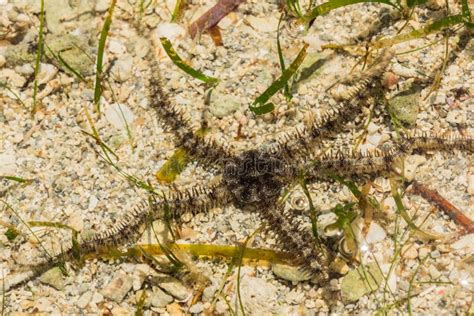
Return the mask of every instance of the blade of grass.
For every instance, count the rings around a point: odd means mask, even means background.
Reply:
[[[113,12],[116,4],[116,0],[112,0],[109,7],[107,16],[105,20],[100,34],[98,46],[98,52],[96,66],[96,71],[94,93],[94,103],[97,111],[100,116],[100,99],[102,94],[103,88],[101,82],[102,78],[103,66],[103,58],[105,49],[105,45],[108,34],[112,21]]]
[[[223,245],[201,244],[186,244],[170,243],[169,246],[187,252],[195,257],[228,258],[235,260],[239,258],[241,247]],[[288,253],[266,249],[258,248],[246,248],[242,258],[244,264],[266,266],[277,263],[292,265],[294,264],[294,258]],[[111,247],[103,249],[99,249],[98,253],[86,254],[87,259],[104,257],[109,258],[132,257],[144,250],[147,253],[151,255],[164,255],[163,251],[159,245],[147,244],[141,244],[136,246],[129,248],[124,252],[115,247]]]
[[[175,65],[185,72],[190,75],[194,78],[204,82],[209,85],[213,86],[217,84],[219,80],[216,78],[204,75],[204,74],[194,69],[185,63],[177,53],[173,47],[171,43],[166,37],[162,37],[160,40],[165,51]]]
[[[183,13],[183,10],[186,4],[186,0],[177,0],[173,11],[172,13],[171,20],[172,23],[176,23],[180,21],[182,17]]]
[[[18,213],[10,204],[3,200],[0,201],[5,205],[4,209],[5,211],[5,208],[10,210],[20,221],[21,223],[27,227],[27,228],[37,241],[40,246],[43,250],[47,257],[52,258],[51,256],[41,241],[34,232],[28,224],[28,223],[24,221],[20,215]]]
[[[318,244],[319,244],[319,235],[317,227],[317,211],[312,199],[305,180],[303,177],[301,177],[300,184],[303,190],[303,191],[307,198],[309,203],[311,224],[312,224],[312,229],[313,235]]]
[[[17,182],[20,183],[28,183],[28,184],[32,182],[34,180],[29,179],[25,179],[20,177],[14,176],[0,176],[0,179],[4,179]]]
[[[373,45],[374,48],[381,48],[395,45],[404,42],[424,37],[430,34],[438,32],[442,30],[465,22],[465,17],[462,15],[456,15],[452,16],[448,16],[435,21],[428,25],[422,28],[414,30],[408,33],[398,35],[391,38],[378,40]]]
[[[53,57],[62,65],[68,70],[76,76],[80,81],[85,82],[86,82],[85,78],[76,70],[65,61],[61,56],[61,52],[59,52],[55,53],[45,42],[45,45],[48,50]]]
[[[28,224],[29,225],[32,227],[49,227],[61,229],[67,229],[72,231],[73,232],[77,232],[75,229],[65,224],[57,222],[37,221],[29,221]]]
[[[295,59],[288,68],[283,71],[281,76],[268,87],[253,103],[249,108],[255,115],[259,115],[267,113],[274,109],[274,103],[266,103],[270,98],[287,84],[288,80],[294,75],[303,61],[307,54],[307,49],[309,45],[306,42]]]
[[[467,23],[465,24],[473,24],[471,23],[472,21],[471,12],[469,7],[468,0],[461,0],[461,10],[462,14],[466,19]],[[471,26],[473,25],[469,25],[467,26]]]
[[[413,315],[411,301],[413,286],[415,278],[418,273],[420,269],[429,257],[430,256],[426,256],[426,257],[422,259],[422,261],[417,267],[413,274],[411,280],[410,278],[409,286],[407,294],[408,299],[407,300],[407,305],[408,313],[410,316]]]
[[[261,231],[261,228],[258,228],[251,234],[247,237],[242,245],[239,255],[237,263],[238,267],[237,276],[237,295],[239,306],[243,316],[245,316],[246,315],[241,295],[240,285],[241,275],[241,270],[242,262],[244,255],[245,251],[250,240],[257,234]]]
[[[9,87],[6,83],[0,82],[0,87],[4,88],[5,89],[10,92],[21,105],[26,111],[28,108],[25,103],[21,100],[18,94]]]
[[[35,63],[34,74],[33,100],[31,114],[34,115],[36,111],[36,100],[38,88],[38,77],[40,70],[40,64],[43,53],[44,45],[43,41],[44,33],[43,35],[44,29],[44,18],[45,14],[44,7],[44,0],[40,0],[40,15],[39,20],[40,18],[39,34],[37,46]]]
[[[445,42],[445,48],[443,61],[441,67],[437,73],[436,74],[432,85],[429,91],[423,100],[427,100],[433,92],[437,91],[439,89],[442,78],[448,62],[449,56],[449,37],[446,33],[444,36]]]
[[[391,189],[393,199],[394,198],[397,209],[398,212],[407,224],[409,228],[413,230],[419,237],[431,240],[441,239],[445,236],[439,234],[429,233],[422,230],[413,222],[408,213],[402,201],[401,196],[398,191],[398,188],[395,181],[392,179],[390,179]]]
[[[93,133],[89,133],[83,130],[82,131],[84,134],[89,136],[93,138],[100,147],[102,151],[109,161],[113,161],[112,160],[108,154],[112,154],[116,160],[119,160],[119,158],[112,149],[109,148],[101,139],[96,128],[91,116],[90,115],[86,107],[84,107],[84,112],[86,116],[86,118]]]
[[[282,22],[284,16],[285,15],[281,14],[278,25],[277,30],[277,47],[280,65],[282,73],[283,74],[286,68],[285,65],[284,57],[282,51],[280,39],[281,22]],[[285,82],[284,91],[284,93],[288,101],[291,100],[292,97],[288,83],[289,82]]]
[[[178,148],[173,154],[158,171],[156,174],[156,178],[161,182],[170,183],[176,179],[177,175],[181,173],[185,168],[189,160],[187,153],[184,149]]]
[[[179,174],[185,169],[190,160],[188,153],[183,148],[177,148],[173,154],[158,171],[155,176],[159,182],[170,183],[174,181]],[[203,137],[210,131],[207,127],[202,127],[195,133],[199,137]]]
[[[396,4],[388,0],[331,0],[317,6],[313,9],[306,15],[303,17],[305,21],[310,21],[314,19],[319,16],[326,14],[335,9],[346,6],[354,4],[363,3],[379,3],[388,5],[400,10],[400,7]]]

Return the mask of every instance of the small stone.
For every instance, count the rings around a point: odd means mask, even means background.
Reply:
[[[69,226],[75,230],[79,232],[80,232],[83,230],[84,226],[84,221],[81,214],[76,212],[72,214],[72,215],[69,219]]]
[[[430,265],[428,269],[428,271],[430,275],[433,279],[437,279],[441,276],[441,272],[437,270],[437,269],[434,265]]]
[[[345,261],[338,258],[336,258],[330,265],[331,270],[341,275],[345,275],[346,274],[350,271],[349,267]]]
[[[211,285],[207,287],[206,287],[203,292],[202,297],[202,301],[205,302],[209,302],[213,299],[215,294],[217,290],[217,286],[215,285]]]
[[[40,71],[38,75],[38,83],[41,84],[45,84],[52,80],[56,75],[58,72],[58,70],[54,65],[41,63],[40,67]]]
[[[258,31],[263,32],[271,33],[276,32],[276,31],[278,27],[278,22],[280,21],[274,17],[261,17],[263,18],[253,16],[249,16],[248,15],[247,20],[254,29]]]
[[[170,315],[175,316],[179,316],[184,315],[184,314],[181,307],[178,303],[174,303],[167,306],[166,305],[166,310]]]
[[[223,94],[217,91],[212,94],[211,101],[209,109],[212,114],[217,117],[220,118],[233,114],[235,112],[241,107],[242,103],[238,98],[232,95],[227,94]]]
[[[20,74],[23,75],[28,76],[33,74],[34,73],[34,69],[32,65],[30,64],[23,64],[23,65],[15,67],[15,71]]]
[[[186,32],[184,28],[178,24],[174,23],[161,23],[156,29],[156,35],[159,40],[162,36],[172,41],[177,38],[181,38],[185,36]]]
[[[382,79],[382,85],[387,89],[395,88],[399,80],[398,76],[392,72],[388,72],[385,72]]]
[[[464,249],[467,251],[465,252],[473,253],[474,251],[474,234],[467,234],[469,235],[465,235],[462,237],[457,241],[451,245],[451,248],[458,250]]]
[[[370,225],[369,229],[367,233],[366,240],[369,243],[376,243],[381,241],[385,239],[386,237],[386,233],[384,229],[379,225],[376,222],[372,221]]]
[[[144,264],[140,264],[135,267],[132,277],[133,279],[133,289],[134,291],[138,291],[142,286],[144,281],[145,281],[146,277],[152,273],[151,269],[148,265]]]
[[[110,40],[109,45],[108,43],[108,48],[111,53],[119,55],[124,54],[126,51],[126,49],[122,42],[121,42],[117,40]]]
[[[454,110],[450,110],[452,111],[449,111],[446,117],[446,121],[454,125],[459,124],[464,124],[466,121],[466,113],[465,115],[464,111]]]
[[[430,252],[429,248],[425,247],[421,247],[423,248],[420,248],[418,252],[419,252],[419,258],[422,259],[423,259],[427,256],[428,256]]]
[[[83,293],[76,302],[76,306],[82,309],[84,309],[90,302],[93,296],[93,293],[90,291],[86,291],[88,292]]]
[[[415,244],[407,244],[403,246],[401,252],[402,257],[406,259],[414,259],[418,257],[418,253],[417,248],[419,247]]]
[[[125,130],[127,125],[129,126],[134,120],[134,115],[127,105],[115,103],[106,107],[105,112],[105,116],[108,122],[113,126],[118,129]]]
[[[342,298],[344,302],[351,302],[356,301],[363,296],[374,291],[378,288],[380,284],[383,279],[383,275],[376,263],[371,263],[363,267],[362,265],[355,270],[350,271],[347,275],[343,277],[341,284],[341,290]],[[366,278],[363,276],[367,276]]]
[[[220,300],[216,303],[215,308],[215,310],[217,314],[221,314],[223,315],[227,313],[228,307],[228,306],[224,301]]]
[[[190,307],[189,312],[193,314],[198,314],[202,312],[204,308],[203,304],[201,303],[198,303],[194,304],[194,305]]]
[[[118,272],[112,280],[101,292],[104,296],[115,301],[119,303],[124,299],[128,292],[132,289],[133,283],[133,278],[121,272]]]
[[[426,162],[426,158],[425,156],[417,155],[411,155],[405,159],[404,166],[404,174],[405,178],[409,181],[411,181],[415,178],[417,169],[419,166]]]
[[[120,82],[123,82],[127,80],[132,76],[133,60],[132,56],[126,54],[121,57],[115,64],[112,68],[111,70],[114,79]]]
[[[440,257],[441,255],[440,251],[439,250],[435,250],[430,253],[431,258],[435,259]]]
[[[91,195],[89,198],[88,210],[94,210],[98,203],[98,200],[96,196],[95,195]]]
[[[4,66],[6,63],[6,58],[2,55],[0,55],[0,68]]]
[[[379,145],[382,139],[382,135],[377,133],[378,134],[368,135],[367,138],[367,142],[371,144],[376,147]]]
[[[311,279],[312,275],[303,272],[297,267],[281,264],[273,264],[272,266],[272,270],[275,275],[285,280],[296,282],[306,281],[310,279]]]
[[[173,302],[173,297],[165,293],[165,292],[160,289],[156,287],[153,288],[153,293],[150,299],[150,301],[152,306],[160,308],[164,307]]]
[[[19,88],[25,85],[26,79],[13,70],[11,69],[5,68],[0,71],[0,81],[3,82],[8,82],[9,86]]]
[[[118,306],[114,306],[111,311],[111,315],[123,316],[127,316],[130,315],[130,310],[124,307]]]
[[[159,283],[160,288],[161,288],[171,295],[177,299],[182,301],[187,299],[191,294],[189,290],[181,283],[177,279],[173,278],[167,278],[166,280]]]
[[[42,274],[39,280],[43,283],[51,286],[58,290],[62,290],[63,289],[65,284],[63,275],[60,268],[56,267],[49,270]]]
[[[102,300],[104,299],[103,295],[98,292],[94,292],[92,299],[92,301],[94,304],[98,304],[104,301]]]
[[[12,154],[4,153],[5,154],[0,154],[0,174],[5,175],[12,175],[16,173],[16,167],[17,169],[16,162],[16,156]]]
[[[68,0],[58,0],[54,1],[45,1],[45,4],[44,8],[46,24],[49,32],[59,34],[64,33],[65,29],[62,20],[65,17],[67,17],[73,12]]]
[[[402,92],[398,94],[388,101],[388,108],[391,114],[403,123],[410,125],[414,125],[416,122],[419,110],[420,89],[415,86],[408,90]]]
[[[150,49],[149,43],[146,39],[138,38],[134,46],[135,53],[136,57],[140,58],[144,58],[148,53]]]
[[[95,11],[100,12],[104,12],[108,10],[109,6],[109,1],[107,0],[97,0],[95,6]]]
[[[172,236],[164,222],[160,220],[159,220],[152,222],[152,230],[146,230],[138,242],[138,244],[166,244],[172,237]]]
[[[47,40],[49,47],[53,53],[57,55],[59,51],[61,58],[64,62],[81,75],[86,76],[90,75],[94,73],[94,61],[87,56],[93,54],[93,48],[89,46],[88,39],[84,36],[78,36],[71,34],[62,34],[60,35],[56,35],[48,36]],[[49,60],[62,70],[71,75],[75,75],[63,64],[65,63],[58,62],[57,58],[49,50],[45,50],[45,54]]]

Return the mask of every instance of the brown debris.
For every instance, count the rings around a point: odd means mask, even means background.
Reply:
[[[210,29],[218,24],[221,19],[231,12],[237,8],[239,4],[245,2],[245,0],[221,0],[189,26],[189,32],[192,38],[194,38],[198,34]]]
[[[466,216],[456,207],[440,195],[436,190],[432,190],[423,185],[416,181],[412,181],[412,192],[424,198],[431,203],[435,205],[443,211],[457,224],[462,226],[464,230],[468,233],[474,233],[474,223],[471,219]]]

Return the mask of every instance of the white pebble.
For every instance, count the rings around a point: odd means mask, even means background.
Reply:
[[[119,82],[123,82],[129,79],[132,76],[133,58],[129,55],[124,55],[116,62],[111,71],[114,77],[113,78]]]
[[[384,229],[379,225],[375,222],[372,221],[369,228],[366,238],[367,243],[376,243],[381,241],[385,239],[386,237],[386,233]]]
[[[156,35],[159,40],[162,37],[168,38],[171,41],[175,39],[175,38],[184,37],[186,33],[185,29],[181,26],[179,24],[173,23],[161,23],[156,29]]]
[[[14,175],[16,171],[16,159],[15,155],[6,153],[2,154],[0,154],[0,174],[5,175]]]
[[[52,80],[56,75],[58,72],[58,70],[54,65],[41,63],[40,67],[40,71],[38,75],[38,83],[41,84],[45,84]]]
[[[134,118],[134,113],[124,104],[120,104],[116,103],[109,106],[105,109],[105,116],[108,122],[113,126],[118,129],[126,129],[126,124],[129,125],[133,122]]]

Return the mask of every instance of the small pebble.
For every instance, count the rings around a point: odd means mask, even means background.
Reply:
[[[58,69],[54,65],[41,63],[40,67],[40,71],[38,75],[38,84],[45,84],[52,80],[56,75],[58,73]]]
[[[64,279],[64,277],[60,268],[59,267],[55,267],[40,275],[42,276],[38,279],[43,283],[49,285],[53,287],[58,290],[62,290],[63,289],[65,284]]]
[[[133,59],[130,55],[126,54],[124,54],[118,59],[114,65],[111,70],[114,79],[120,82],[124,82],[130,78],[131,78],[132,74],[133,63]]]
[[[311,279],[312,275],[307,273],[303,273],[298,267],[281,264],[273,264],[272,266],[272,270],[275,275],[283,279],[290,281],[297,282],[306,281]]]
[[[105,116],[108,122],[113,126],[118,129],[125,130],[127,125],[129,126],[134,120],[134,115],[127,105],[123,104],[119,104],[115,103],[115,104],[110,105],[105,108]]]
[[[173,302],[173,297],[165,293],[165,292],[160,289],[156,287],[153,288],[153,293],[150,299],[151,305],[157,307],[165,307],[169,304]]]
[[[128,292],[132,289],[133,283],[133,278],[122,272],[118,272],[114,277],[110,283],[101,291],[102,295],[119,303],[124,299]]]
[[[172,278],[167,278],[166,281],[159,283],[160,288],[161,288],[174,297],[179,300],[184,300],[188,298],[191,294],[191,292],[181,283],[176,279]]]

